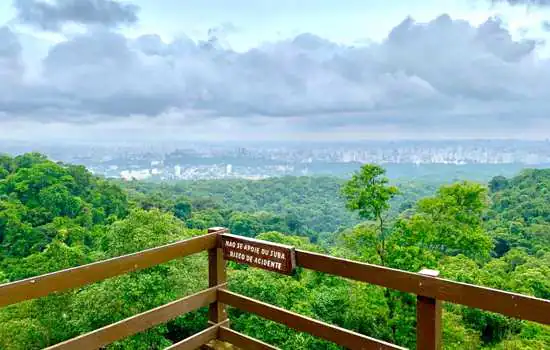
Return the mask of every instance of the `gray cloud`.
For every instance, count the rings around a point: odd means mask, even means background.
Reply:
[[[65,23],[71,22],[86,25],[99,25],[111,28],[126,24],[135,24],[138,20],[137,14],[139,9],[136,5],[122,3],[114,0],[56,0],[52,1],[38,0],[14,0],[14,6],[17,12],[17,17],[21,22],[49,31],[60,31]]]
[[[534,40],[525,39],[519,42],[514,42],[509,32],[505,29],[501,20],[497,18],[491,21],[488,21],[484,23],[479,27],[477,35],[479,41],[484,44],[487,50],[507,62],[518,61],[533,51],[538,43]]]
[[[510,128],[514,124],[529,125],[548,118],[550,111],[550,61],[536,58],[537,43],[532,40],[514,40],[501,21],[494,17],[478,27],[443,15],[427,23],[418,23],[409,18],[397,25],[383,42],[355,47],[343,46],[306,32],[292,39],[269,43],[242,53],[233,51],[211,39],[207,45],[184,36],[166,43],[157,35],[145,35],[133,40],[103,28],[91,30],[53,46],[42,62],[42,76],[36,80],[15,81],[10,88],[10,100],[0,98],[0,111],[9,116],[42,121],[97,122],[138,115],[153,119],[170,113],[170,121],[203,122],[228,117],[243,123],[259,119],[286,120],[300,128],[321,130],[353,125],[396,127],[420,129],[436,125],[448,128]],[[0,55],[18,63],[17,36],[0,33],[10,38],[5,50],[0,42]],[[220,32],[211,31],[211,37]],[[0,80],[0,88],[6,84]]]
[[[0,28],[0,81],[12,83],[20,79],[20,78],[23,73],[24,68],[21,60],[22,48],[16,35],[9,27],[4,26]]]

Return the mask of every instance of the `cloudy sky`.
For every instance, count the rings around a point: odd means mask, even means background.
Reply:
[[[334,140],[339,139],[550,138],[550,0],[345,0],[135,0],[131,2],[107,0],[5,0],[0,2],[0,139],[48,140],[236,140],[289,139]]]

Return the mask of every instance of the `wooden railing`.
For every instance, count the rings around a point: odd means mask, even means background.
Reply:
[[[226,278],[226,265],[221,244],[221,237],[228,233],[225,228],[213,228],[205,235],[124,256],[0,285],[0,307],[82,286],[108,278],[160,264],[173,259],[208,250],[209,268],[209,288],[197,293],[52,346],[46,349],[98,349],[123,338],[130,336],[202,307],[209,306],[209,328],[173,345],[167,349],[195,349],[215,339],[227,342],[244,349],[277,349],[272,346],[230,329],[225,305],[240,309],[283,324],[298,331],[306,332],[350,349],[403,349],[402,347],[379,340],[234,293],[227,289]],[[417,349],[439,349],[441,345],[441,302],[445,301],[494,312],[504,315],[550,325],[550,301],[513,293],[437,278],[437,271],[425,270],[418,274],[329,256],[295,249],[296,266],[373,284],[417,295]]]

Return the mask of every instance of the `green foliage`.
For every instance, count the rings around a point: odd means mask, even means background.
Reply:
[[[487,235],[483,226],[483,216],[487,208],[486,188],[478,184],[465,182],[441,187],[435,196],[425,198],[419,201],[412,217],[401,219],[396,227],[399,233],[400,244],[409,246],[414,245],[448,256],[462,254],[475,259],[483,259],[488,258],[492,245],[491,238]]]
[[[389,180],[384,176],[385,170],[381,167],[376,165],[366,164],[356,173],[352,177],[349,181],[344,184],[341,191],[346,200],[346,207],[350,210],[358,212],[361,218],[369,220],[376,220],[378,225],[377,229],[375,247],[380,260],[380,264],[386,265],[386,256],[387,252],[386,243],[386,239],[387,233],[384,226],[385,220],[383,215],[390,207],[390,200],[399,192],[396,186],[389,186]]]
[[[464,323],[462,317],[458,314],[445,310],[442,316],[443,329],[442,330],[442,341],[444,349],[452,350],[473,349],[479,349],[481,344],[480,334],[474,330],[467,327]]]
[[[5,322],[0,323],[0,349],[24,350],[33,349],[40,349],[48,346],[48,332],[46,327],[35,320],[29,318],[25,319],[8,320]]]
[[[497,192],[506,189],[508,186],[508,180],[503,176],[495,176],[489,183],[489,188],[491,192]]]
[[[109,256],[117,256],[135,252],[158,246],[180,239],[189,238],[193,232],[186,229],[178,219],[168,213],[164,213],[156,209],[145,211],[141,209],[137,209],[130,212],[127,218],[113,223],[106,232],[103,238],[102,245],[103,251]]]
[[[239,180],[217,180],[179,181],[173,184],[157,184],[138,182],[133,182],[121,184],[129,189],[132,197],[139,202],[154,195],[157,199],[154,206],[163,209],[171,206],[168,202],[174,202],[179,198],[186,197],[192,205],[192,212],[213,211],[224,212],[224,226],[230,226],[233,221],[242,221],[233,225],[239,230],[243,223],[243,235],[252,236],[274,229],[285,232],[309,237],[313,240],[322,232],[331,233],[340,228],[349,227],[359,222],[356,216],[346,211],[345,204],[339,194],[342,181],[336,178],[324,177],[282,177],[257,181]],[[259,218],[255,214],[259,212],[270,213]],[[265,219],[269,221],[256,223],[256,219]],[[198,226],[196,219],[191,218],[194,226]],[[230,221],[233,213],[243,215],[235,217]],[[274,221],[279,221],[278,227],[274,227]],[[251,232],[251,224],[256,231]],[[243,221],[254,221],[249,223]]]
[[[95,226],[100,227],[126,216],[128,208],[126,194],[118,187],[106,181],[92,176],[81,166],[64,165],[49,161],[42,155],[32,153],[12,158],[3,155],[0,161],[3,169],[9,173],[0,180],[0,253],[0,260],[11,257],[24,258],[32,254],[41,252],[55,239],[70,245],[91,245],[91,233]]]
[[[13,305],[0,310],[0,349],[38,349],[96,329],[161,305],[205,288],[207,284],[207,260],[204,253],[135,272],[130,273],[64,293]],[[180,220],[170,214],[156,210],[146,211],[134,208],[127,217],[108,226],[97,238],[98,244],[88,247],[78,244],[70,247],[56,238],[42,251],[23,258],[10,257],[4,261],[6,275],[11,281],[91,262],[96,259],[129,253],[187,238],[203,233],[187,229]],[[203,317],[196,319],[190,317],[198,313],[192,313],[185,319],[178,319],[135,336],[112,344],[111,349],[163,348],[188,335],[190,330],[197,331],[204,327]],[[68,230],[55,236],[59,238],[71,234]],[[15,332],[16,327],[25,327],[24,332]],[[60,217],[56,223],[62,226],[64,218]],[[6,337],[11,331],[18,336]]]
[[[10,280],[17,280],[56,271],[62,269],[82,265],[91,262],[90,257],[86,255],[84,249],[80,246],[69,247],[64,243],[57,240],[54,240],[42,251],[17,260],[9,259],[4,263],[11,265],[7,275]]]
[[[398,192],[397,187],[389,185],[389,180],[384,176],[385,170],[381,167],[376,165],[366,164],[356,173],[352,177],[342,188],[342,193],[347,201],[346,205],[349,210],[358,211],[361,218],[370,220],[379,219],[385,211],[390,208],[389,202]]]
[[[186,220],[187,219],[191,216],[192,210],[192,206],[190,202],[187,200],[183,199],[174,204],[173,212],[174,210],[174,215],[178,218],[182,220]]]
[[[136,182],[123,184],[94,177],[83,167],[51,162],[39,154],[32,153],[14,157],[0,156],[0,284],[157,246],[205,233],[207,227],[226,226],[236,234],[294,246],[298,248],[416,272],[423,268],[438,269],[444,278],[522,293],[550,300],[550,199],[549,194],[550,170],[529,170],[513,178],[494,177],[486,187],[476,183],[462,182],[440,187],[414,182],[390,184],[380,166],[366,165],[347,182],[327,177],[288,177],[258,181],[237,180],[182,182],[158,185]],[[142,312],[205,288],[208,274],[206,254],[202,253],[63,293],[0,308],[0,349],[39,349]],[[231,263],[229,267],[229,288],[239,293],[376,338],[411,348],[415,348],[416,298],[411,295],[300,268],[291,277]],[[550,327],[445,303],[443,315],[444,349],[550,349]],[[341,349],[336,345],[235,309],[230,309],[232,328],[285,349]],[[207,309],[202,309],[110,345],[107,349],[158,349],[166,347],[207,327]]]
[[[487,218],[487,225],[496,242],[494,256],[501,256],[514,247],[522,248],[533,254],[540,250],[547,250],[550,245],[550,169],[533,169],[523,171],[520,175],[510,179],[493,179],[492,182],[496,181],[505,182],[506,186],[492,187],[492,206]]]

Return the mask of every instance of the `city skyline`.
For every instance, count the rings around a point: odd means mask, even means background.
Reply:
[[[386,167],[391,178],[424,178],[429,177],[454,182],[457,178],[484,181],[495,175],[513,176],[523,169],[546,167],[550,164],[550,141],[487,140],[467,141],[455,140],[451,141],[382,141],[330,143],[290,143],[286,142],[260,143],[241,143],[213,142],[162,144],[119,144],[90,145],[80,144],[44,144],[0,142],[0,149],[14,156],[28,152],[37,151],[46,155],[54,161],[83,165],[97,175],[113,178],[162,181],[210,179],[244,179],[257,180],[271,177],[290,176],[317,176],[322,175],[346,177],[365,163],[376,164]]]

